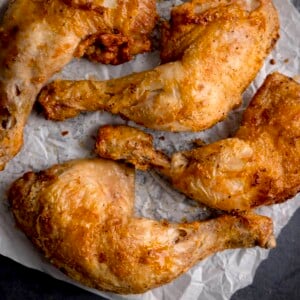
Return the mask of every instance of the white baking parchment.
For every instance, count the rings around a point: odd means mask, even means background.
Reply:
[[[227,299],[237,290],[251,283],[258,265],[268,256],[269,251],[258,248],[223,251],[208,258],[198,264],[188,272],[169,284],[141,295],[129,296],[121,296],[89,289],[71,280],[47,262],[20,231],[16,228],[7,202],[6,193],[11,183],[25,172],[31,170],[37,171],[71,159],[93,156],[94,139],[99,125],[120,123],[134,125],[132,122],[126,122],[117,116],[113,116],[107,113],[99,112],[82,114],[77,118],[57,123],[45,120],[42,115],[34,111],[31,116],[25,131],[25,144],[20,154],[8,164],[6,170],[0,173],[0,253],[26,266],[46,272],[54,277],[71,283],[108,298],[113,299],[130,299],[153,300],[162,299],[166,300]],[[272,54],[267,58],[264,66],[253,83],[245,93],[243,106],[232,112],[226,120],[207,131],[195,134],[181,133],[171,133],[148,131],[156,136],[156,146],[169,153],[191,147],[191,141],[199,137],[209,143],[229,136],[238,128],[242,113],[249,101],[268,73],[278,71],[293,77],[300,74],[300,16],[294,7],[286,0],[274,0],[280,13],[281,25],[281,37]],[[175,191],[154,172],[145,173],[137,172],[136,185],[136,214],[151,218],[160,219],[164,218],[172,221],[191,220],[203,218],[208,215],[209,211]],[[159,63],[159,57],[158,52],[140,55],[134,61],[118,66],[107,66],[91,63],[85,60],[74,60],[59,73],[54,78],[75,79],[108,79],[151,68]],[[258,210],[259,213],[272,217],[274,221],[276,237],[300,205],[299,195],[283,204],[265,207]],[[161,15],[168,17],[172,5],[178,5],[182,1],[158,1],[158,8]],[[0,0],[0,8],[2,12],[7,4],[7,0]],[[269,62],[274,59],[273,63]]]

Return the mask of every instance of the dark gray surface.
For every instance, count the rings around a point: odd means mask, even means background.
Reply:
[[[75,300],[100,300],[104,298],[88,293],[81,289],[75,287],[75,286],[56,280],[45,274],[34,270],[29,269],[6,258],[0,255],[0,299],[3,300],[52,300],[74,299]]]
[[[277,241],[277,247],[271,251],[267,260],[263,261],[257,269],[253,284],[245,288],[238,291],[232,296],[231,300],[238,300],[243,299],[248,300],[252,299],[275,300],[286,299],[293,300],[300,299],[300,238],[300,209],[298,209],[288,224],[282,231]]]
[[[271,251],[269,257],[259,267],[256,273],[253,283],[249,286],[236,292],[230,300],[250,300],[254,299],[267,300],[283,300],[287,299],[292,300],[296,300],[300,299],[300,260],[299,256],[300,252],[300,210],[299,208],[293,217],[281,233],[277,241],[277,248]],[[3,300],[29,300],[33,299],[46,300],[61,300],[65,299],[84,300],[100,300],[104,298],[88,293],[71,285],[54,279],[43,273],[26,268],[0,255],[0,299]],[[300,0],[292,0],[296,6],[300,11]]]

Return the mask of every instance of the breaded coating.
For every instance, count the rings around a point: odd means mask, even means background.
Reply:
[[[82,111],[105,110],[122,116],[144,126],[158,130],[179,131],[197,131],[207,129],[226,117],[232,109],[241,103],[241,96],[261,68],[266,57],[272,49],[279,35],[279,24],[278,15],[271,0],[219,0],[193,0],[174,8],[169,27],[165,25],[163,30],[162,59],[168,62],[148,71],[129,75],[125,77],[106,81],[55,81],[45,88],[38,99],[43,106],[47,118],[60,121],[75,116]]]
[[[4,168],[6,163],[18,153],[23,143],[23,130],[37,95],[42,87],[54,73],[59,71],[75,56],[79,57],[85,54],[90,58],[97,61],[116,64],[129,60],[135,54],[150,50],[149,36],[156,22],[156,0],[128,0],[94,1],[88,0],[84,1],[52,0],[45,1],[29,0],[16,0],[10,2],[0,28],[0,170]]]
[[[134,202],[134,173],[132,169],[111,161],[95,159],[68,162],[38,173],[27,173],[13,184],[9,193],[9,200],[18,226],[45,255],[53,264],[72,278],[90,287],[117,293],[141,293],[169,282],[209,255],[225,249],[258,246],[268,248],[275,246],[272,221],[268,218],[250,213],[236,216],[226,215],[205,221],[178,224],[135,217],[133,212]]]
[[[282,202],[294,196],[300,189],[300,176],[299,172],[300,154],[300,85],[292,79],[278,73],[270,74],[255,96],[245,112],[241,127],[233,138],[229,138],[191,150],[176,153],[170,158],[153,148],[152,136],[134,128],[123,126],[107,126],[100,128],[97,141],[96,152],[102,157],[114,159],[122,159],[134,164],[137,168],[145,170],[149,167],[154,167],[168,177],[175,188],[190,197],[210,207],[228,211],[235,210],[246,210],[263,205],[267,205]]]

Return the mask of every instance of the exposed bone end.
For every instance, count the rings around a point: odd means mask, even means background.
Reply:
[[[125,160],[125,161],[133,164],[137,169],[146,170],[149,168],[149,164],[153,158],[152,156],[153,148],[153,140],[152,136],[145,133],[134,128],[129,127],[125,126],[111,126],[107,125],[109,126],[104,126],[99,129],[98,134],[96,146],[96,153],[102,157],[111,159],[116,160]]]
[[[269,239],[265,245],[265,248],[271,249],[276,247],[276,240],[274,236],[272,235]]]
[[[71,94],[69,102],[65,100],[64,96],[62,101],[57,101],[57,99],[60,99],[60,95],[65,95],[67,98],[69,89],[72,85],[72,81],[55,81],[50,84],[44,88],[42,90],[39,96],[39,102],[44,112],[46,118],[50,120],[59,121],[63,121],[68,118],[72,118],[76,116],[80,113],[81,109],[76,109],[76,105],[75,105]],[[55,97],[52,95],[56,95]]]
[[[110,159],[117,160],[123,160],[132,164],[138,169],[142,170],[146,170],[152,166],[159,168],[162,172],[166,171],[167,173],[170,168],[170,163],[168,157],[161,152],[154,149],[152,136],[140,130],[127,126],[111,126],[104,126],[99,129],[95,151],[99,156]]]
[[[271,218],[264,216],[260,216],[260,218],[256,218],[258,216],[251,212],[245,214],[242,222],[246,224],[252,228],[253,232],[256,232],[256,235],[255,244],[260,247],[268,249],[274,248],[276,246],[276,242],[273,229],[273,222]]]

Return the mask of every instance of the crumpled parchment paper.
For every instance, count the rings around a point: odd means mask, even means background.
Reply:
[[[26,266],[43,271],[59,279],[64,280],[110,299],[130,299],[153,300],[162,299],[166,300],[227,299],[237,290],[251,283],[258,265],[268,256],[269,251],[257,248],[238,250],[229,250],[218,253],[206,259],[198,264],[188,272],[169,284],[141,295],[129,296],[121,296],[86,288],[71,280],[48,263],[31,244],[23,234],[16,228],[7,203],[6,193],[11,183],[25,172],[31,170],[37,171],[71,159],[93,156],[94,138],[99,125],[120,123],[134,125],[130,122],[126,122],[117,116],[101,112],[83,114],[74,119],[57,123],[45,120],[42,116],[33,111],[25,131],[25,144],[20,154],[8,164],[6,170],[0,173],[0,253]],[[245,93],[243,106],[232,112],[226,120],[207,131],[195,134],[181,133],[171,133],[148,131],[156,136],[156,146],[169,153],[190,147],[193,139],[200,138],[209,143],[226,137],[235,132],[239,125],[242,113],[249,101],[268,73],[275,71],[279,71],[292,77],[300,74],[300,15],[288,0],[273,0],[280,13],[281,25],[281,38],[272,54],[267,58],[264,66],[253,83]],[[188,220],[203,218],[209,215],[209,211],[175,191],[154,172],[145,173],[137,172],[136,185],[136,214],[158,219],[164,218],[173,221],[180,221],[184,218]],[[74,60],[59,73],[54,78],[75,79],[108,79],[151,68],[159,63],[159,56],[157,52],[150,54],[140,55],[133,61],[120,66],[106,66],[98,64],[94,64],[84,60]],[[261,208],[257,212],[272,217],[274,221],[276,237],[300,205],[299,195],[283,204]],[[169,13],[171,5],[178,5],[182,1],[159,1],[158,6],[160,14],[167,17]],[[8,0],[0,0],[0,11],[6,6]],[[271,58],[275,60],[275,64],[270,63]],[[65,136],[62,132],[69,133]]]

